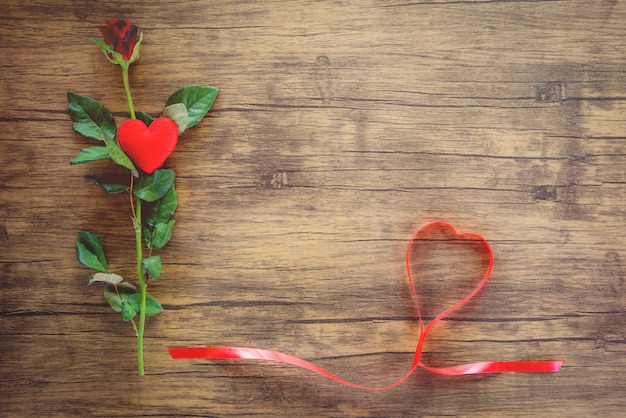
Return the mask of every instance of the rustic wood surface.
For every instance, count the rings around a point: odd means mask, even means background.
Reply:
[[[626,413],[625,285],[623,229],[626,219],[626,2],[622,0],[302,1],[176,1],[0,0],[0,107],[0,416],[616,416]],[[161,253],[165,263],[162,280],[150,284],[150,292],[164,304],[165,312],[147,321],[146,377],[136,376],[134,330],[107,307],[98,285],[84,286],[89,271],[74,260],[75,233],[88,228],[102,236],[112,270],[133,277],[133,235],[127,195],[108,196],[82,178],[121,173],[107,161],[70,167],[68,161],[90,143],[72,130],[67,108],[66,90],[92,96],[113,110],[119,122],[128,117],[119,68],[109,64],[89,38],[101,36],[96,28],[106,17],[129,17],[145,33],[141,59],[131,68],[131,84],[137,108],[155,115],[172,92],[187,84],[218,85],[222,90],[208,118],[185,134],[166,166],[176,170],[180,204],[173,239]],[[289,366],[268,363],[170,360],[166,347],[182,345],[240,345],[275,349],[306,358],[358,384],[389,384],[408,370],[418,330],[403,263],[406,241],[417,227],[436,218],[483,235],[492,245],[496,263],[491,280],[476,299],[441,323],[428,340],[422,360],[435,367],[487,360],[566,359],[561,373],[442,377],[419,370],[401,386],[385,392],[359,391]],[[476,275],[476,259],[454,252],[434,255],[418,280],[426,319],[450,304]]]

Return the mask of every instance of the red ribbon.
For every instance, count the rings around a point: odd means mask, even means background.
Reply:
[[[338,382],[355,388],[367,390],[384,390],[392,388],[404,382],[417,368],[421,367],[433,373],[443,375],[464,375],[494,373],[535,373],[558,372],[565,361],[496,361],[480,362],[442,368],[436,368],[425,365],[420,359],[425,341],[430,332],[437,323],[449,314],[463,305],[473,297],[486,283],[491,273],[493,265],[493,254],[489,243],[481,236],[472,232],[457,233],[450,223],[440,221],[436,221],[425,225],[414,233],[409,241],[406,252],[406,264],[407,274],[417,311],[420,329],[420,337],[415,350],[412,364],[408,372],[396,381],[386,386],[371,387],[355,384],[333,374],[306,360],[283,353],[267,350],[242,347],[176,347],[168,348],[171,357],[175,359],[228,359],[261,360],[273,361],[293,365],[316,373]],[[432,320],[426,328],[424,328],[415,286],[411,274],[410,264],[411,248],[416,240],[423,239],[438,233],[447,239],[473,241],[483,246],[489,257],[488,267],[480,283],[463,299],[446,309]]]

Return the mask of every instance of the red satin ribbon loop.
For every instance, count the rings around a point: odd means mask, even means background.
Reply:
[[[493,265],[493,254],[489,243],[480,235],[473,233],[457,233],[450,223],[440,221],[435,221],[425,225],[414,233],[409,241],[406,252],[406,263],[407,275],[416,306],[420,330],[420,337],[416,347],[413,362],[408,372],[397,380],[389,385],[377,387],[371,387],[355,384],[333,374],[306,360],[283,353],[268,350],[242,347],[176,347],[168,348],[171,357],[175,359],[232,359],[273,361],[288,364],[308,370],[321,375],[345,385],[360,389],[371,390],[385,390],[397,386],[405,381],[417,368],[421,367],[435,374],[456,376],[461,375],[496,373],[550,373],[559,371],[565,361],[494,361],[473,363],[443,368],[430,367],[422,363],[420,359],[424,343],[426,338],[436,323],[471,299],[485,284],[489,278]],[[415,286],[412,278],[410,265],[411,249],[416,240],[440,235],[443,239],[452,239],[470,241],[474,241],[483,246],[489,257],[488,267],[480,283],[465,297],[445,310],[437,316],[424,328]]]

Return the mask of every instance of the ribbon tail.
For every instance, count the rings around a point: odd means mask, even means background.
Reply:
[[[224,347],[217,346],[213,347],[171,347],[167,349],[173,359],[232,359],[255,360],[262,360],[271,361],[288,364],[309,370],[319,374],[330,375],[330,373],[307,361],[287,354],[269,350],[243,347]]]
[[[290,355],[276,351],[261,349],[242,347],[171,347],[167,349],[173,359],[228,359],[259,360],[272,361],[287,364],[305,369],[321,375],[341,383],[354,387],[365,388],[347,381],[306,360]]]
[[[259,360],[272,361],[287,364],[308,370],[340,383],[354,388],[375,391],[385,390],[397,386],[403,382],[412,374],[416,367],[415,365],[405,376],[393,383],[386,386],[376,387],[372,387],[356,384],[339,377],[316,365],[303,359],[287,354],[275,351],[261,349],[242,347],[221,347],[172,347],[168,348],[170,355],[173,359],[228,359]]]
[[[555,373],[559,371],[564,363],[561,359],[556,361],[508,361],[486,362],[480,362],[444,368],[435,368],[426,366],[420,363],[421,366],[433,373],[444,375],[464,375],[479,374],[502,373]]]

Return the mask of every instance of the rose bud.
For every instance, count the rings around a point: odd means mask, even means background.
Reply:
[[[92,40],[96,42],[109,61],[115,64],[130,64],[136,61],[139,57],[139,51],[142,38],[142,34],[138,32],[138,27],[131,24],[130,20],[114,18],[105,21],[106,26],[99,26],[98,28],[102,33],[104,40],[93,38]]]

